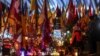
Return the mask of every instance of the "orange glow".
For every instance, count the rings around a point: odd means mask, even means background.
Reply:
[[[28,37],[25,37],[25,40],[28,40]]]

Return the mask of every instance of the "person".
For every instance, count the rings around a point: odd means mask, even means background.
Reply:
[[[73,28],[72,36],[70,41],[70,45],[71,43],[73,45],[74,43],[76,47],[77,45],[76,46],[77,43],[76,44],[75,44],[75,43],[75,42],[79,42],[81,41],[81,32],[79,27],[77,26],[79,25],[75,25]]]
[[[89,48],[90,46],[89,54],[91,55],[95,55],[97,51],[97,47],[96,43],[99,36],[100,36],[99,32],[100,32],[98,29],[98,25],[97,21],[98,23],[98,18],[95,18],[98,16],[95,15],[90,17],[91,21],[90,21],[88,33],[89,37],[88,40],[89,38],[89,46],[90,44]]]
[[[73,28],[73,31],[72,36],[70,42],[71,46],[75,48],[73,49],[79,49],[77,50],[81,53],[78,54],[81,54],[83,49],[83,45],[81,35],[81,31],[79,26],[78,25],[77,23]]]

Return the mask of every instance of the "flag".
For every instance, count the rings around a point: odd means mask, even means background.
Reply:
[[[63,28],[65,25],[66,13],[64,9],[65,8],[62,8],[62,12],[60,22],[61,20],[61,27]]]
[[[73,0],[70,0],[68,6],[67,10],[68,14],[68,18],[67,23],[70,24],[74,18],[73,19],[74,9]]]
[[[67,24],[68,24],[72,23],[74,19],[75,7],[73,4],[73,0],[69,0],[68,8],[67,8],[66,12],[68,13],[68,17]]]
[[[91,5],[89,7],[89,13],[88,11],[89,16],[92,16],[93,14],[93,9]]]
[[[42,34],[43,34],[42,38],[44,43],[48,45],[51,41],[50,32],[50,22],[48,18],[47,9],[47,0],[44,0],[44,5],[43,3],[42,11],[43,19],[44,19],[42,28],[43,30]]]
[[[14,17],[18,19],[19,17],[18,13],[19,13],[20,0],[12,0],[9,13],[9,17],[12,15],[16,16]]]
[[[21,43],[22,37],[20,34],[17,39],[17,42]]]
[[[52,12],[50,8],[50,6],[51,5],[47,4],[48,16],[49,19],[52,15]]]
[[[57,17],[60,17],[61,15],[61,11],[57,5],[56,12]]]
[[[67,21],[66,25],[69,27],[66,28],[71,29],[72,29],[72,28],[75,23],[74,24],[75,21],[73,20],[76,20],[75,15],[76,17],[75,13],[76,15],[75,11],[75,7],[73,3],[73,0],[69,0],[69,2],[67,10],[66,9],[67,14],[65,14],[69,17],[67,17]]]
[[[31,0],[32,6],[33,7],[35,7],[31,9],[31,11],[34,10],[34,14],[30,17],[32,17],[31,20],[30,28],[32,29],[32,33],[33,37],[38,37],[36,36],[38,32],[38,26],[41,21],[38,23],[39,19],[38,21],[39,15],[39,10],[38,12],[39,6],[38,5],[38,1],[36,0],[32,1],[34,0]],[[34,5],[33,6],[33,4],[34,4]],[[31,34],[31,33],[30,32],[30,34]]]
[[[77,17],[78,16],[78,12],[76,8],[75,7],[74,13],[74,17]]]
[[[30,6],[31,10],[33,10],[37,7],[35,6],[37,2],[35,1],[37,0],[31,0],[31,8]]]
[[[35,15],[34,13],[35,17],[35,21],[36,21],[35,27],[37,27],[35,29],[37,33],[38,28],[37,30],[38,26],[38,21],[39,13],[38,8],[39,10],[38,2],[39,1],[35,0],[35,6],[34,4],[35,8]]]
[[[13,28],[12,26],[13,30],[14,36],[13,36],[15,40],[18,38],[19,34],[18,33],[20,32],[21,24],[20,25],[21,21],[21,14],[19,14],[20,1],[21,0],[12,0],[11,3],[8,16],[9,20],[11,20],[9,19],[13,20],[14,24]]]
[[[72,11],[74,7],[73,0],[70,0],[68,6],[67,10],[68,9],[72,9]]]

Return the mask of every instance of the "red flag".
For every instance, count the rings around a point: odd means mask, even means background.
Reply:
[[[45,44],[49,44],[51,42],[50,31],[50,22],[48,18],[47,9],[47,0],[44,0],[43,9],[42,7],[42,12],[44,16],[43,29],[43,40]]]
[[[74,13],[74,17],[77,17],[78,15],[77,9],[75,7]]]
[[[14,39],[17,39],[20,34],[18,33],[22,31],[20,31],[21,26],[20,21],[21,23],[21,16],[19,14],[19,10],[20,0],[12,0],[9,12],[9,15],[8,16],[12,19],[13,19],[16,25],[15,28],[16,28],[15,31],[16,31],[14,35]],[[12,16],[13,14],[13,18]],[[14,28],[14,27],[13,26],[13,28]]]
[[[56,11],[57,17],[60,17],[61,15],[61,11],[57,5]]]
[[[66,11],[68,12],[68,19],[67,24],[70,24],[74,21],[75,13],[76,15],[75,10],[75,6],[73,4],[73,0],[69,0],[69,2],[68,7]]]
[[[9,11],[10,14],[8,15],[14,15],[17,19],[18,17],[19,8],[20,0],[12,0],[10,8],[10,13]]]
[[[93,9],[91,5],[89,7],[89,16],[92,16],[93,15],[92,11]]]

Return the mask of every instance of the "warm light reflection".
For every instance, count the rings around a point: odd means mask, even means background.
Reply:
[[[25,40],[28,40],[28,37],[25,37]]]
[[[75,52],[75,56],[78,56],[78,52]]]
[[[15,43],[15,49],[18,50],[19,48],[19,47],[18,43]]]

